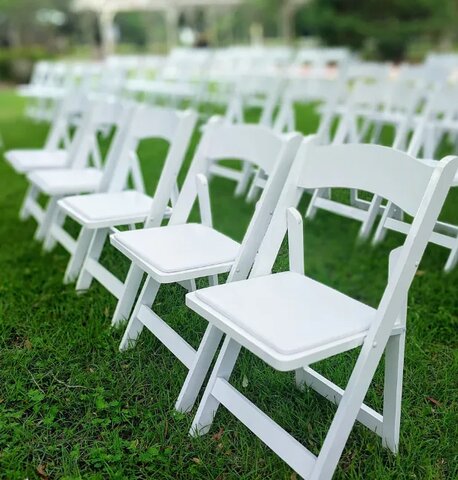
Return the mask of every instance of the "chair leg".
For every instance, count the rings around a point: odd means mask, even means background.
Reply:
[[[114,313],[112,318],[111,325],[114,327],[118,326],[122,321],[129,318],[134,302],[144,274],[143,270],[135,264],[133,262],[129,269],[124,285],[123,293],[119,299]]]
[[[78,282],[80,280],[78,276],[82,270],[82,267],[86,256],[89,252],[89,248],[92,243],[92,238],[96,235],[96,231],[82,227],[77,240],[75,250],[71,255],[65,271],[64,279],[64,283],[67,284],[72,282],[78,278]],[[82,290],[85,288],[77,288],[77,290]],[[84,281],[80,282],[84,284]]]
[[[144,284],[133,311],[124,334],[119,349],[121,352],[131,347],[136,342],[144,327],[143,323],[138,318],[139,309],[144,305],[148,307],[151,307],[159,290],[160,283],[148,276]]]
[[[81,256],[79,255],[71,259],[72,265],[67,264],[66,278],[68,274],[68,282],[72,281],[72,277],[78,276],[75,289],[79,294],[89,289],[93,281],[93,277],[89,270],[88,265],[89,260],[98,261],[101,255],[105,241],[109,231],[108,229],[99,229],[95,231],[89,230],[86,232],[81,231],[79,235],[83,235],[81,247]],[[85,238],[87,234],[89,238]],[[88,247],[84,248],[85,244]],[[80,238],[79,237],[78,242],[79,244]],[[77,245],[77,250],[79,246]]]
[[[402,395],[405,340],[405,332],[400,334],[391,336],[387,344],[385,351],[385,374],[384,395],[383,418],[383,445],[391,450],[394,454],[398,453],[400,425]]]
[[[366,339],[340,402],[336,413],[329,429],[312,473],[309,480],[331,480],[351,431],[358,415],[369,387],[386,346],[386,341],[382,342],[383,336],[378,342]]]
[[[444,268],[445,272],[451,272],[458,262],[458,236],[455,241],[455,244],[451,251]]]
[[[20,220],[24,221],[28,219],[31,215],[29,210],[28,207],[28,202],[31,201],[37,201],[39,194],[39,190],[35,185],[31,184],[29,186],[23,201],[20,211],[19,216]]]
[[[313,219],[315,216],[319,207],[316,206],[316,202],[318,198],[325,198],[329,199],[330,197],[330,189],[324,188],[322,189],[318,189],[314,190],[313,194],[307,209],[305,216],[308,219]]]
[[[376,245],[382,242],[386,236],[387,230],[385,226],[386,221],[392,214],[395,208],[394,204],[392,202],[388,202],[383,213],[380,221],[378,225],[372,241],[372,245]]]
[[[235,196],[242,196],[246,189],[251,176],[252,176],[252,171],[253,169],[252,165],[248,162],[244,162],[241,174],[241,177],[237,184],[237,186],[235,192]]]
[[[231,374],[233,370],[240,351],[241,347],[236,341],[227,336],[226,337],[217,360],[209,380],[195,416],[191,425],[190,434],[194,436],[202,435],[208,432],[211,427],[212,422],[220,403],[211,393],[218,378],[229,380]]]
[[[214,326],[208,325],[205,333],[195,357],[194,363],[190,369],[181,390],[175,406],[176,410],[182,412],[189,412],[193,407],[199,392],[203,384],[223,335],[221,331]]]
[[[367,216],[361,226],[359,233],[359,238],[362,240],[366,240],[369,236],[379,212],[382,201],[382,197],[375,195],[374,196],[369,207]]]
[[[51,197],[45,209],[44,215],[42,220],[37,227],[34,237],[35,239],[40,241],[44,239],[51,225],[57,205],[58,197]]]
[[[46,233],[43,245],[43,251],[49,252],[55,248],[57,242],[52,233],[52,230],[54,226],[58,227],[62,227],[64,223],[65,219],[65,213],[58,208],[56,208],[48,230]]]
[[[262,180],[264,176],[262,170],[259,169],[255,174],[253,178],[249,189],[247,195],[246,199],[248,203],[250,203],[254,201],[258,196],[261,189],[261,188],[258,183]]]
[[[209,285],[210,286],[217,286],[219,283],[218,275],[212,275],[208,277]]]

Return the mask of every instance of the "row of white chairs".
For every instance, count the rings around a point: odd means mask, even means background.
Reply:
[[[445,132],[450,139],[454,135],[457,113],[454,108],[455,84],[447,84],[456,63],[451,56],[444,61],[433,56],[422,66],[402,66],[395,75],[388,64],[366,63],[344,63],[343,51],[326,50],[303,50],[298,53],[293,65],[309,65],[306,76],[285,83],[281,78],[273,76],[267,77],[257,74],[245,75],[242,66],[236,73],[232,70],[232,79],[238,79],[228,95],[225,116],[226,123],[244,123],[246,107],[257,106],[261,111],[258,123],[274,128],[278,132],[295,131],[297,123],[295,108],[298,103],[318,102],[321,120],[317,135],[321,144],[366,141],[380,143],[382,130],[388,125],[395,128],[394,147],[431,161],[436,159],[437,151]],[[360,238],[364,239],[370,236],[376,221],[381,218],[373,237],[373,243],[382,242],[388,229],[406,233],[410,225],[403,221],[403,214],[397,205],[389,205],[387,209],[380,198],[374,198],[372,202],[361,200],[355,190],[351,190],[351,205],[332,198],[331,190],[315,192],[307,213],[308,218],[312,218],[320,208],[361,222]],[[222,64],[230,65],[239,59],[242,64],[250,64],[249,58],[259,60],[259,54],[267,52],[261,49],[244,52],[246,60],[239,50],[213,52],[177,49],[161,64],[154,56],[151,67],[162,71],[157,77],[146,78],[144,71],[116,90],[117,96],[125,96],[129,85],[141,76],[144,85],[158,82],[174,97],[173,80],[180,68],[194,73],[182,76],[185,82],[191,78],[192,87],[189,91],[189,98],[200,98],[202,94],[195,90],[196,70],[211,58],[220,58],[216,64],[222,73],[225,68]],[[214,162],[210,173],[236,180],[236,195],[247,193],[248,200],[254,200],[265,183],[265,174],[245,162],[241,171]],[[439,221],[430,241],[451,251],[445,266],[446,271],[453,270],[458,260],[458,227]],[[123,78],[132,78],[132,72],[139,64],[139,57],[115,58],[108,61],[110,68],[123,70]],[[323,65],[329,65],[329,61],[340,65],[339,75],[330,76],[323,75]],[[288,65],[280,49],[276,56],[268,57],[279,68]],[[135,97],[156,105],[160,98],[154,95],[150,98]],[[332,132],[337,118],[338,129]],[[87,88],[80,85],[79,90],[85,92]],[[219,80],[229,77],[221,73]],[[93,91],[101,92],[93,83]],[[104,95],[115,93],[109,89]],[[211,96],[210,101],[219,101]],[[224,60],[222,53],[229,57]]]
[[[176,182],[197,123],[197,113],[75,94],[63,101],[47,142],[54,148],[36,151],[12,150],[5,157],[18,173],[25,174],[29,185],[20,214],[23,219],[33,217],[37,223],[36,237],[48,251],[59,242],[70,254],[64,282],[76,281],[77,291],[89,289],[94,278],[118,299],[111,325],[120,326],[128,319],[120,350],[133,346],[145,326],[189,369],[175,406],[178,411],[191,411],[205,383],[204,393],[195,412],[190,434],[199,436],[208,432],[221,403],[302,477],[323,480],[331,478],[356,419],[380,436],[386,448],[398,452],[408,291],[458,169],[458,157],[448,157],[438,162],[425,162],[393,148],[366,144],[321,145],[319,139],[294,133],[282,134],[262,125],[228,123],[213,117],[204,128],[180,192]],[[368,192],[397,206],[413,218],[403,245],[391,253],[386,287],[377,308],[373,308],[305,275],[302,216],[297,209],[304,192],[321,192],[336,188]],[[242,346],[278,371],[295,371],[298,389],[308,386],[338,405],[337,412],[317,457],[259,409],[229,382]],[[214,228],[209,182],[216,173],[212,166],[225,159],[238,159],[263,171],[265,185],[241,244]],[[177,282],[187,289],[186,304],[209,323],[197,351],[153,310],[160,285]],[[167,158],[157,179],[154,196],[147,196],[137,151],[141,139],[159,138],[169,142]],[[312,363],[361,347],[347,387],[341,388],[312,369]],[[364,398],[383,354],[385,358],[384,402],[382,414],[364,404]],[[99,261],[108,241],[131,262],[127,278],[120,280]],[[288,239],[289,270],[279,273],[271,273],[285,235]],[[107,155],[103,158],[98,140],[114,128]],[[71,217],[81,228],[76,239],[65,229],[65,217]],[[201,223],[190,222],[191,208],[198,202]],[[207,277],[210,286],[196,291],[196,279]],[[227,274],[226,283],[218,285],[220,274]],[[43,208],[38,197],[44,194],[48,200]]]

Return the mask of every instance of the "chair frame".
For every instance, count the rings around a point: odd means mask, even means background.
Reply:
[[[70,210],[61,207],[59,217],[49,231],[50,236],[58,239],[71,255],[64,277],[64,283],[69,283],[77,279],[76,289],[79,293],[88,290],[94,278],[117,298],[121,298],[124,283],[99,262],[106,240],[110,233],[117,231],[117,226],[128,225],[134,228],[136,223],[141,223],[148,228],[155,220],[159,225],[168,214],[168,206],[170,199],[174,203],[177,189],[176,185],[177,177],[185,158],[198,116],[192,111],[179,112],[169,109],[141,106],[133,113],[123,140],[123,146],[116,154],[115,164],[107,177],[107,193],[122,191],[126,188],[129,175],[132,171],[132,163],[139,165],[136,150],[140,141],[147,138],[162,138],[169,142],[169,149],[156,189],[148,218],[120,218],[93,225],[82,225],[77,240],[70,237],[61,226],[66,215],[71,214]],[[140,176],[136,182],[136,190],[144,194],[143,181],[140,168],[137,168]]]
[[[224,341],[191,427],[191,435],[200,435],[208,432],[219,405],[223,405],[304,478],[312,480],[327,480],[331,479],[356,419],[382,437],[384,445],[394,452],[398,451],[399,437],[406,313],[408,291],[458,167],[458,157],[446,157],[435,168],[426,165],[405,154],[382,147],[367,145],[351,145],[316,147],[305,144],[300,150],[249,277],[269,275],[286,232],[293,244],[290,254],[291,269],[303,272],[301,215],[295,210],[304,188],[355,187],[391,199],[416,217],[403,246],[396,249],[390,255],[389,279],[374,319],[366,335],[347,339],[312,350],[294,361],[286,362],[281,370],[296,370],[296,381],[300,389],[307,385],[339,406],[318,456],[316,456],[296,440],[229,383],[230,377],[242,346],[249,349],[262,359],[261,353],[254,348],[254,341],[245,340],[243,333],[221,329],[224,325],[223,316],[190,293],[186,299],[187,305],[211,323],[209,328],[226,334]],[[354,348],[363,345],[346,388],[342,389],[311,369],[309,364]],[[384,352],[386,360],[383,416],[362,403]],[[403,192],[405,182],[401,180],[394,185],[387,173],[390,166],[398,165],[403,160],[406,168],[401,175],[417,185],[408,192]],[[217,349],[209,343],[200,347],[210,355]],[[236,275],[238,265],[234,264],[231,280],[244,278]],[[377,171],[372,171],[375,162],[378,166]],[[335,160],[347,155],[344,161]],[[374,161],[367,163],[372,154]]]
[[[408,151],[410,155],[417,156],[421,151],[424,157],[430,159],[434,158],[441,139],[447,134],[455,135],[455,143],[458,137],[457,109],[451,93],[455,93],[455,97],[458,99],[457,93],[445,88],[438,87],[429,97],[422,116],[415,127]],[[444,272],[450,272],[455,268],[458,262],[458,226],[437,220],[435,228],[431,235],[430,242],[451,251],[444,266]],[[404,220],[402,211],[400,212],[398,207],[391,202],[388,202],[376,229],[372,243],[376,245],[382,242],[389,230],[405,234],[409,232],[411,225]]]
[[[199,203],[202,223],[208,226],[212,226],[210,199],[206,174],[210,162],[220,158],[241,158],[265,169],[271,173],[268,182],[245,234],[237,261],[247,275],[254,260],[258,248],[268,225],[302,137],[298,134],[277,135],[262,127],[250,125],[225,125],[214,122],[206,129],[189,171],[179,198],[168,225],[186,224],[195,200]],[[215,265],[169,274],[152,272],[148,265],[139,261],[131,266],[125,288],[125,294],[118,304],[113,320],[113,325],[117,325],[133,305],[143,274],[147,271],[147,276],[134,307],[121,342],[120,350],[125,350],[135,342],[145,326],[189,369],[186,396],[178,398],[177,407],[181,410],[189,410],[193,405],[209,369],[213,356],[200,349],[196,350],[153,311],[152,306],[162,283],[183,282],[191,282],[200,277],[208,277],[211,285],[218,284],[218,274],[230,271],[232,263]],[[203,344],[210,343],[216,348],[221,339],[220,333],[208,329],[203,338]],[[122,246],[111,237],[113,245],[123,251]],[[278,154],[273,159],[272,150],[275,143]],[[268,140],[258,146],[255,138]]]
[[[129,108],[120,102],[104,101],[95,101],[84,113],[81,119],[81,124],[76,133],[73,140],[67,169],[82,169],[90,165],[91,161],[97,169],[102,169],[102,156],[98,142],[97,135],[101,128],[109,126],[116,126],[120,129],[116,134],[112,146],[118,145],[119,139],[122,135]],[[41,191],[38,186],[30,182],[20,213],[20,218],[26,219],[31,216],[37,221],[37,228],[34,236],[35,240],[45,240],[55,214],[58,200],[66,195],[54,195],[50,196],[45,207],[41,207],[38,201]]]

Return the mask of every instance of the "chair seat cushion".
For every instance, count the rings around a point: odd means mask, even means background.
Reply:
[[[240,244],[223,234],[209,227],[199,224],[184,224],[115,233],[111,237],[112,243],[132,260],[135,261],[136,257],[146,264],[161,272],[172,273],[185,271],[225,264],[231,264],[235,259],[238,253]]]
[[[227,333],[231,335],[231,323],[235,325],[258,341],[261,346],[265,346],[282,355],[290,355],[309,351],[316,348],[366,331],[374,317],[376,310],[308,277],[292,272],[281,273],[225,284],[196,291],[195,296],[227,319]]]
[[[33,171],[28,176],[29,181],[36,186],[43,192],[49,195],[68,195],[80,193],[93,192],[98,189],[103,173],[99,169],[93,168],[84,168],[82,169],[50,169]]]
[[[67,162],[68,156],[66,151],[62,149],[49,151],[42,149],[18,149],[5,152],[5,158],[18,173],[25,173],[37,169],[65,168]]]
[[[143,193],[132,190],[130,191],[99,193],[67,197],[58,201],[59,207],[80,224],[86,226],[112,226],[143,222],[149,214],[152,205],[153,199],[149,196]],[[165,215],[170,214],[170,209],[168,209]]]

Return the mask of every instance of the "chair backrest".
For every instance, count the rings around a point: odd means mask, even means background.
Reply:
[[[132,110],[132,105],[126,102],[110,100],[89,99],[89,103],[79,122],[79,126],[73,138],[71,147],[69,153],[69,168],[84,168],[92,163],[98,168],[102,168],[103,163],[98,138],[98,134],[102,131],[108,131],[115,127],[117,128],[111,145],[119,148],[121,144],[121,138],[129,116]]]
[[[252,277],[270,273],[288,227],[287,214],[290,207],[297,207],[303,190],[332,187],[353,188],[371,192],[389,200],[414,217],[409,233],[406,238],[392,275],[391,275],[379,306],[377,318],[372,328],[377,328],[383,323],[386,328],[392,328],[407,293],[449,190],[458,167],[458,157],[447,157],[433,167],[404,153],[386,147],[371,145],[351,145],[317,146],[312,139],[304,142],[300,148],[266,234],[251,272]],[[304,245],[297,245],[293,247],[302,249]],[[235,264],[233,272],[239,267]]]
[[[128,177],[131,172],[135,186],[138,190],[144,190],[144,184],[138,157],[136,152],[141,141],[147,139],[164,139],[169,145],[168,151],[159,181],[156,188],[156,196],[160,194],[163,190],[168,192],[167,201],[187,151],[197,119],[196,113],[190,111],[182,112],[171,109],[142,105],[133,107],[133,110],[126,123],[124,135],[120,140],[122,146],[110,153],[107,159],[100,187],[100,191],[120,191],[127,187]]]
[[[71,91],[61,100],[56,110],[55,117],[48,134],[45,144],[45,150],[55,150],[61,147],[61,146],[67,149],[71,147],[72,142],[70,138],[71,132],[70,133],[71,128],[76,126],[77,118],[82,115],[89,105],[84,95],[78,91]]]
[[[270,178],[279,167],[289,148],[297,142],[298,134],[282,135],[276,133],[264,126],[249,124],[226,124],[220,119],[212,119],[206,127],[189,169],[176,205],[170,220],[170,224],[179,224],[186,223],[197,196],[197,190],[196,179],[199,174],[207,175],[212,162],[231,159],[246,161],[263,170]],[[284,161],[281,168],[284,168]]]
[[[414,131],[408,149],[409,154],[416,156],[423,150],[423,155],[433,159],[444,133],[451,132],[458,133],[458,88],[455,86],[444,86],[432,91],[428,98],[424,107],[420,121],[416,124],[411,124]]]

